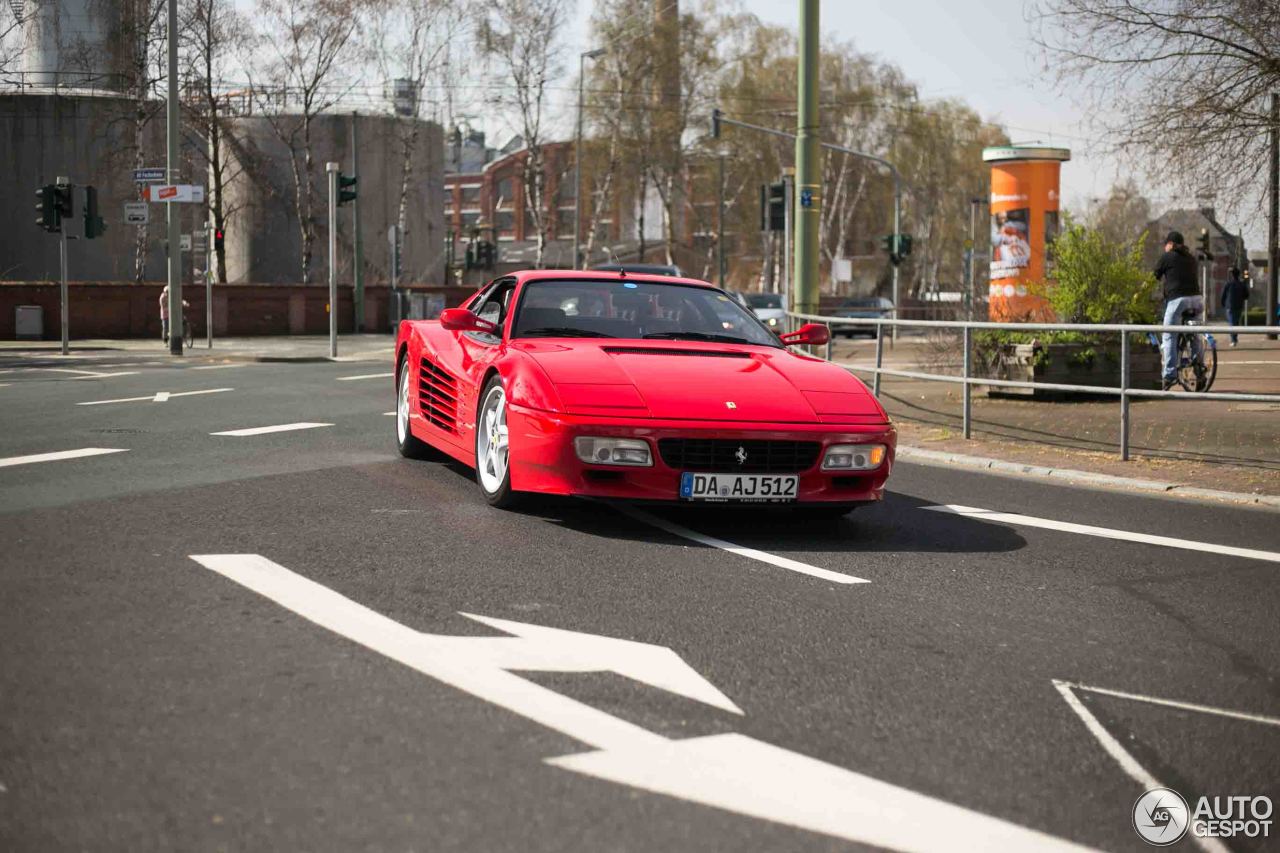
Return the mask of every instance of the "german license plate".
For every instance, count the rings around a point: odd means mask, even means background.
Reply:
[[[725,474],[682,472],[678,497],[685,500],[730,502],[735,501],[760,502],[783,502],[796,500],[798,477],[793,475]]]

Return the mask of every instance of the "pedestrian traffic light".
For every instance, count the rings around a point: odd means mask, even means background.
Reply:
[[[721,135],[721,123],[720,119],[721,115],[721,111],[716,107],[712,112],[712,138],[719,139]]]
[[[50,184],[36,189],[37,201],[36,210],[38,215],[36,221],[38,226],[47,232],[54,233],[60,231],[60,220],[57,202],[57,186]]]
[[[912,236],[908,234],[901,234],[899,237],[898,254],[900,259],[904,259],[912,253]]]
[[[1202,260],[1211,260],[1215,257],[1211,251],[1211,239],[1207,228],[1202,228],[1198,239],[1199,255]]]
[[[339,173],[338,178],[338,205],[341,206],[357,199],[358,195],[355,188],[358,181],[358,177]]]
[[[96,187],[92,186],[85,186],[85,202],[83,212],[83,231],[85,239],[93,239],[103,235],[106,229],[105,222],[99,213],[98,194]]]
[[[215,228],[214,233],[214,247],[216,252],[220,252],[223,251],[225,243],[225,233],[223,229],[219,228]]]
[[[786,188],[785,181],[761,185],[761,231],[784,231],[786,222],[785,213],[785,204]]]

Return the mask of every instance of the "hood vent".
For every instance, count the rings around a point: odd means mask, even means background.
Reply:
[[[454,377],[424,357],[421,359],[418,394],[419,404],[422,415],[433,425],[447,432],[457,434],[457,384]]]
[[[602,348],[604,352],[611,354],[627,354],[703,357],[735,358],[748,359],[752,358],[751,354],[743,352],[651,347],[631,347],[610,346]]]

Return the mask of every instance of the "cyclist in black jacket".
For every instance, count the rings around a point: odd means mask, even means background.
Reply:
[[[1163,324],[1167,326],[1180,325],[1183,321],[1182,316],[1184,312],[1202,313],[1204,307],[1197,279],[1198,265],[1195,258],[1185,244],[1182,234],[1177,231],[1171,231],[1166,238],[1165,250],[1154,271],[1155,276],[1162,284],[1164,307],[1162,314]],[[1162,388],[1168,391],[1177,381],[1177,355],[1174,333],[1164,333],[1161,340],[1163,363],[1163,375]],[[1192,343],[1198,357],[1199,339],[1193,335]]]

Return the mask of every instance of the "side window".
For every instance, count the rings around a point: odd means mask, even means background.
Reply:
[[[480,318],[501,326],[506,318],[510,301],[514,288],[514,283],[508,280],[499,282],[478,300],[479,304],[478,308],[473,309]]]

